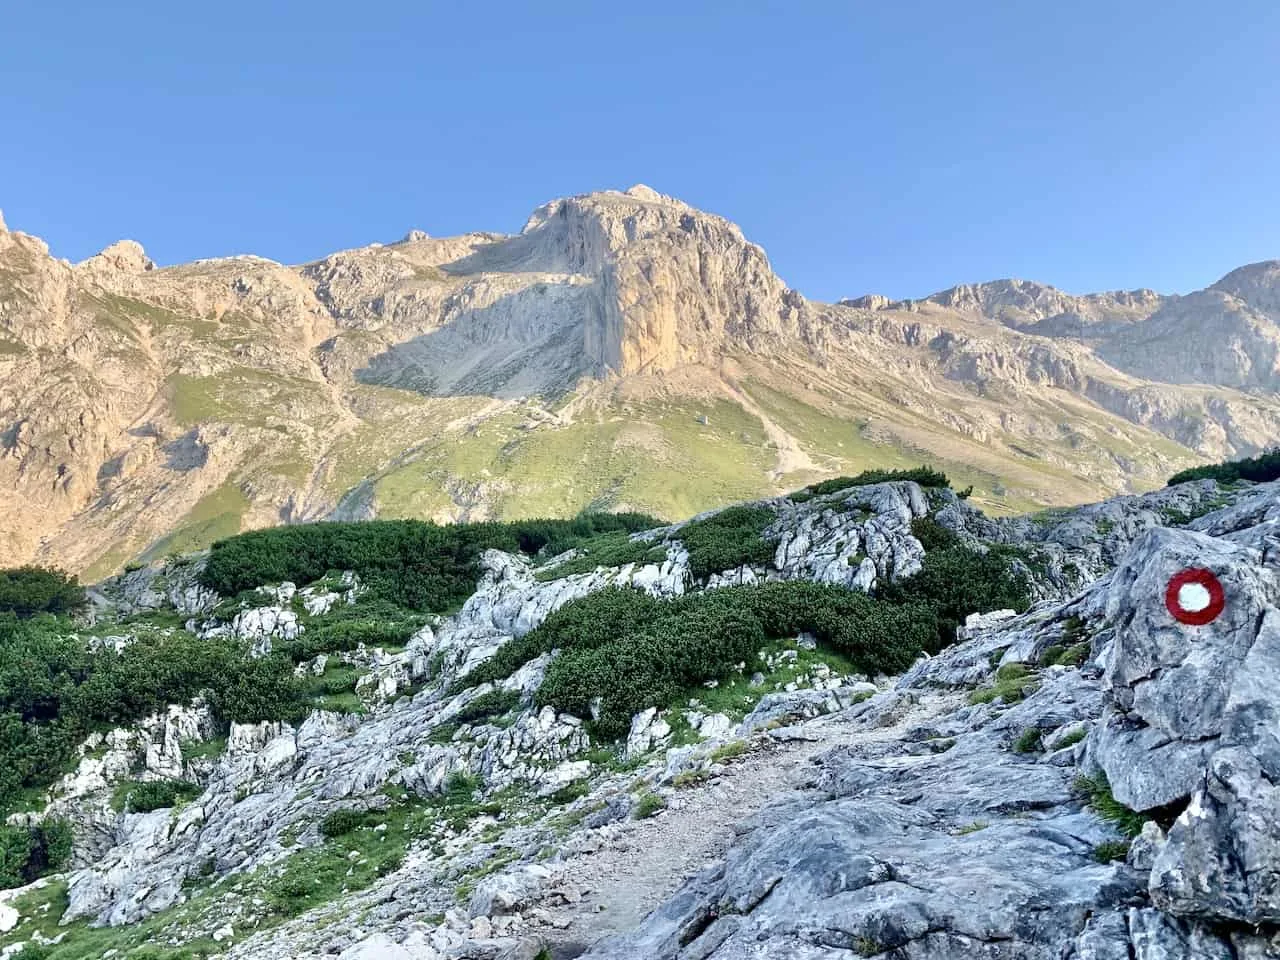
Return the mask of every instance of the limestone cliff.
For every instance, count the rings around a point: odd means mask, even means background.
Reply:
[[[121,241],[76,266],[55,258],[37,237],[0,230],[0,490],[0,560],[56,562],[97,578],[132,560],[195,547],[246,527],[334,516],[424,516],[443,520],[638,507],[675,519],[732,499],[780,492],[828,475],[928,460],[946,469],[989,509],[1024,509],[1150,488],[1197,459],[1250,454],[1279,437],[1277,264],[1242,267],[1205,291],[1178,298],[1144,290],[1076,297],[1036,283],[1012,280],[958,287],[917,302],[870,297],[830,305],[808,300],[775,276],[764,253],[727,220],[639,186],[552,201],[536,209],[520,233],[433,238],[420,231],[294,268],[251,255],[158,267],[135,241]]]

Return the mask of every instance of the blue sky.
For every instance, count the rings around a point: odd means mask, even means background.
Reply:
[[[957,283],[1011,276],[1038,279],[1074,292],[1143,286],[1179,293],[1205,285],[1233,267],[1280,254],[1280,4],[1251,0],[1220,6],[1178,0],[1074,3],[583,3],[273,2],[10,4],[0,25],[0,199],[8,226],[44,236],[56,254],[76,261],[125,235],[141,241],[160,264],[249,251],[293,263],[421,228],[437,236],[475,230],[517,231],[532,208],[554,197],[641,182],[737,221],[790,285],[821,300],[872,292],[914,298]]]

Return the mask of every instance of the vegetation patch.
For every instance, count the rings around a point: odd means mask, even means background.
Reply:
[[[1011,663],[1003,666],[997,671],[994,683],[991,686],[980,688],[969,695],[969,703],[974,705],[990,703],[998,699],[1007,705],[1023,700],[1038,688],[1039,682],[1029,667],[1020,663]]]
[[[852,477],[838,477],[810,485],[788,496],[793,502],[804,502],[814,497],[837,492],[854,487],[894,481],[913,481],[923,487],[950,487],[950,482],[946,474],[927,466],[921,466],[907,469],[875,469],[864,471]]]
[[[555,556],[605,532],[642,530],[660,526],[662,522],[642,514],[583,514],[571,520],[534,520],[505,523],[490,522],[440,526],[426,521],[406,520],[303,524],[248,532],[214,544],[201,577],[203,584],[227,596],[262,584],[289,581],[308,584],[334,571],[354,570],[368,587],[370,598],[382,598],[409,609],[444,613],[458,606],[473,592],[480,573],[479,556],[483,550],[492,548],[534,556],[542,551]]]
[[[1280,447],[1254,457],[1189,468],[1170,477],[1168,481],[1168,486],[1204,479],[1211,479],[1224,484],[1244,480],[1259,483],[1280,479]]]
[[[0,811],[9,811],[74,765],[76,747],[91,733],[131,724],[174,703],[187,703],[202,695],[219,723],[302,719],[308,708],[307,691],[293,675],[292,663],[280,656],[252,658],[245,643],[227,638],[199,639],[178,629],[144,629],[146,621],[128,626],[135,639],[120,651],[77,633],[67,617],[41,613],[22,620],[12,612],[0,614]]]
[[[646,792],[639,797],[633,812],[633,818],[637,820],[648,819],[667,807],[666,801],[658,794],[651,792]]]
[[[73,613],[83,607],[86,601],[85,592],[72,576],[57,570],[33,566],[26,566],[21,568],[0,570],[0,615],[11,613],[20,618],[28,618],[36,614],[45,613],[56,615]]]
[[[661,563],[666,559],[667,551],[665,545],[644,540],[634,540],[623,530],[594,537],[579,547],[580,554],[554,566],[537,571],[535,577],[539,580],[548,581],[576,574],[589,573],[601,567],[619,567],[629,564]]]
[[[0,889],[22,886],[63,867],[70,860],[73,838],[70,824],[66,820],[52,819],[34,826],[0,825]]]
[[[687,524],[677,534],[689,553],[689,572],[696,580],[703,580],[713,574],[755,563],[762,563],[773,558],[775,546],[761,536],[766,527],[776,519],[775,512],[766,507],[737,506],[728,508],[704,519]]]
[[[1016,739],[1012,746],[1013,752],[1023,754],[1040,752],[1043,748],[1043,741],[1041,732],[1036,728],[1028,728]]]
[[[1084,796],[1089,807],[1102,819],[1114,824],[1120,833],[1131,839],[1139,835],[1146,821],[1154,820],[1167,832],[1185,804],[1176,803],[1145,811],[1134,811],[1115,799],[1105,773],[1100,771],[1093,776],[1078,776],[1074,782],[1075,790]]]
[[[187,780],[159,780],[155,781],[123,781],[117,785],[113,798],[112,807],[117,810],[132,813],[147,813],[159,809],[173,807],[199,796],[204,790],[200,785]]]
[[[558,648],[535,701],[584,718],[595,716],[592,733],[607,740],[626,735],[632,715],[651,706],[664,707],[695,696],[705,701],[709,682],[726,682],[736,700],[752,696],[736,680],[770,641],[812,632],[825,652],[845,658],[851,672],[873,674],[901,672],[924,650],[933,653],[954,639],[956,626],[968,613],[1006,607],[1024,610],[1029,600],[1026,580],[1014,571],[1009,557],[994,550],[984,555],[955,545],[927,555],[920,574],[886,588],[880,599],[842,587],[797,580],[727,588],[662,601],[634,588],[610,587],[566,603],[531,632],[504,645],[492,659],[455,684],[452,693],[480,683],[503,679],[539,655]],[[756,516],[748,529],[758,530],[762,518]]]

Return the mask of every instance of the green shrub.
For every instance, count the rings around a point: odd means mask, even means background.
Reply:
[[[585,718],[598,711],[593,733],[609,740],[626,734],[632,715],[651,706],[665,706],[710,680],[720,680],[751,663],[768,638],[784,638],[810,631],[823,646],[846,657],[858,671],[870,674],[901,672],[924,651],[935,652],[954,637],[955,625],[968,613],[1026,604],[1026,583],[1015,576],[1007,557],[949,546],[926,557],[922,573],[887,592],[887,599],[872,598],[857,590],[805,581],[785,581],[700,592],[664,602],[632,588],[608,588],[568,602],[529,633],[504,645],[488,663],[454,685],[454,692],[479,683],[503,679],[540,654],[558,648],[535,701]]]
[[[939,648],[954,641],[957,629],[968,614],[1009,608],[1022,613],[1029,607],[1031,598],[1030,584],[1026,576],[1015,568],[1012,554],[997,548],[982,552],[962,546],[952,546],[928,552],[918,573],[901,581],[886,583],[878,587],[878,597],[896,603],[917,602],[929,604],[936,612]]]
[[[1042,733],[1036,728],[1027,728],[1015,741],[1012,748],[1014,752],[1024,754],[1038,752],[1043,748]]]
[[[1028,667],[1021,663],[1011,663],[1003,666],[997,671],[994,683],[990,686],[981,688],[971,693],[968,699],[970,704],[984,704],[999,699],[1007,705],[1023,700],[1038,688],[1039,682]]]
[[[629,533],[619,531],[601,535],[581,545],[582,555],[563,562],[548,570],[539,571],[536,576],[540,580],[552,580],[575,574],[592,572],[599,567],[618,567],[630,563],[661,563],[666,557],[666,547],[662,544],[644,540],[632,540]]]
[[[1126,859],[1131,845],[1130,841],[1105,841],[1094,848],[1094,857],[1097,862],[1106,864],[1115,861],[1122,861]]]
[[[663,602],[638,589],[629,587],[609,587],[568,602],[547,616],[536,629],[503,645],[491,659],[478,667],[454,686],[453,692],[484,682],[505,679],[526,663],[553,649],[574,647],[588,649],[610,642],[656,620],[664,610]]]
[[[774,511],[765,507],[738,506],[731,507],[704,519],[687,524],[677,534],[689,554],[689,572],[695,579],[702,580],[713,574],[736,568],[746,564],[761,563],[774,557],[775,547],[763,539],[762,532],[776,517]]]
[[[926,552],[945,549],[960,545],[960,539],[956,533],[939,523],[931,516],[913,518],[911,522],[912,535],[919,541]]]
[[[49,784],[73,762],[75,747],[91,732],[104,726],[127,725],[177,702],[186,703],[203,694],[221,722],[253,722],[280,719],[297,720],[306,713],[303,685],[293,678],[291,663],[280,657],[253,659],[243,643],[227,639],[200,640],[184,632],[140,632],[133,643],[118,652],[110,647],[91,648],[86,640],[72,634],[69,622],[44,614],[21,620],[11,613],[0,614],[0,810],[6,809],[27,790]]]
[[[836,492],[854,487],[894,481],[913,481],[923,487],[948,487],[951,483],[944,473],[925,466],[915,468],[886,470],[876,469],[865,471],[853,477],[837,477],[811,485],[791,495],[791,499],[804,501],[813,497]]]
[[[521,701],[520,691],[495,689],[480,695],[460,709],[453,719],[455,725],[468,724],[473,725],[488,719],[501,716],[518,707]]]
[[[0,824],[0,889],[22,886],[63,867],[70,859],[72,848],[72,832],[69,822],[55,818],[34,826],[12,826]]]
[[[1244,480],[1261,483],[1280,479],[1280,447],[1254,457],[1195,467],[1182,471],[1169,478],[1168,486],[1203,479],[1211,479],[1221,483],[1229,483]]]
[[[10,569],[0,569],[0,613],[10,612],[20,617],[29,617],[39,613],[62,614],[71,613],[83,607],[86,601],[84,590],[72,576],[57,570],[32,566]]]
[[[1085,729],[1081,728],[1066,735],[1059,740],[1055,748],[1057,750],[1064,749],[1075,745],[1087,738],[1089,732]]]
[[[406,619],[401,616],[393,620],[357,619],[322,620],[307,626],[306,631],[291,640],[275,642],[273,651],[287,657],[294,663],[309,660],[322,653],[334,653],[354,650],[363,645],[367,647],[402,647],[422,625],[420,619]]]
[[[633,818],[639,820],[651,817],[666,807],[666,801],[660,796],[651,792],[645,792],[638,800],[633,812]]]
[[[490,522],[441,526],[424,521],[408,520],[304,524],[253,531],[214,543],[201,577],[202,583],[227,597],[262,584],[286,581],[308,584],[336,570],[353,570],[362,578],[372,598],[384,598],[409,609],[444,612],[456,606],[472,593],[479,575],[479,556],[484,549],[493,548],[533,555],[545,550],[555,555],[609,531],[633,532],[663,525],[659,520],[639,513],[609,514],[584,514],[571,520],[533,520],[504,523]]]
[[[369,818],[367,812],[348,809],[339,809],[328,814],[320,824],[320,833],[327,838],[331,839],[344,836],[366,825]]]
[[[202,788],[197,784],[189,781],[175,780],[142,781],[132,786],[123,797],[123,810],[133,813],[147,813],[159,809],[171,807],[200,795]]]

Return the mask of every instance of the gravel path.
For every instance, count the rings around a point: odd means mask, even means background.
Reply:
[[[700,786],[679,791],[666,810],[646,820],[627,822],[619,835],[595,851],[579,853],[566,861],[562,872],[587,890],[582,902],[554,910],[565,929],[547,931],[555,960],[572,958],[603,937],[627,931],[672,894],[690,876],[722,859],[735,835],[734,826],[794,790],[812,784],[817,771],[812,758],[842,744],[897,739],[907,730],[955,706],[955,695],[930,695],[912,703],[889,725],[868,728],[845,714],[816,718],[781,732],[758,739],[748,753],[730,763],[726,773]]]

